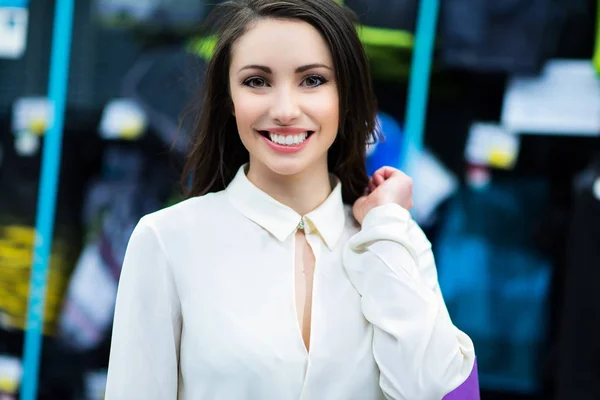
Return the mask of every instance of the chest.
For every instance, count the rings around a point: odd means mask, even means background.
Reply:
[[[188,358],[194,362],[198,370],[217,375],[246,374],[250,371],[260,370],[261,377],[279,373],[283,370],[297,371],[288,376],[304,376],[310,372],[307,365],[310,357],[315,368],[336,368],[358,358],[370,357],[370,343],[372,339],[372,328],[364,318],[360,306],[360,297],[348,279],[343,268],[341,248],[330,250],[316,237],[309,237],[303,244],[295,234],[282,242],[258,235],[238,251],[219,241],[210,246],[203,246],[202,254],[187,260],[178,272],[177,281],[183,316],[183,324],[181,357],[183,362]],[[309,328],[310,346],[306,344],[305,320],[302,310],[310,310]],[[304,275],[303,281],[298,277]]]

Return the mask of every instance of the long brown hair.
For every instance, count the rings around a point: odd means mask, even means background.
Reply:
[[[197,106],[201,109],[194,118],[192,132],[195,136],[195,142],[187,160],[182,178],[182,185],[188,198],[222,190],[230,183],[240,166],[249,161],[249,154],[240,140],[232,110],[232,103],[229,92],[229,71],[232,47],[236,40],[244,34],[250,24],[260,19],[269,18],[305,21],[318,30],[326,42],[332,55],[338,90],[340,123],[337,137],[328,152],[328,169],[341,180],[343,201],[351,205],[363,192],[368,183],[365,163],[367,143],[376,138],[376,104],[373,92],[368,62],[355,28],[356,17],[350,10],[331,0],[234,0],[219,4],[209,17],[209,28],[217,37],[216,46],[207,67],[202,102]]]

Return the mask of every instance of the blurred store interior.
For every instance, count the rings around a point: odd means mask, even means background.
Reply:
[[[359,16],[361,38],[369,56],[379,107],[379,121],[386,140],[368,147],[368,172],[384,164],[406,169],[415,181],[415,217],[433,244],[442,290],[453,322],[475,341],[482,399],[600,400],[600,201],[600,12],[597,0],[345,0]],[[210,57],[211,38],[200,35],[198,28],[216,0],[75,0],[56,207],[43,317],[37,398],[43,400],[99,400],[103,397],[117,284],[127,242],[135,225],[143,215],[180,201],[179,175],[189,143],[189,121],[199,111],[188,104],[203,93],[202,71]],[[38,205],[45,134],[56,118],[48,100],[55,12],[60,0],[0,0],[0,398],[16,399],[22,386],[23,360]],[[411,80],[418,76],[429,85],[421,150],[407,158],[406,120]],[[424,3],[439,5],[435,27],[431,72],[411,68],[412,52],[420,43],[416,32],[419,13],[427,13]]]

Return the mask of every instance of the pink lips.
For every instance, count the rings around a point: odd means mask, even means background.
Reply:
[[[313,135],[309,135],[309,137],[301,143],[293,145],[281,145],[276,143],[272,141],[268,138],[257,132],[260,136],[263,141],[272,149],[277,152],[286,154],[298,152],[304,148],[312,136]],[[275,128],[265,129],[264,131],[275,133],[282,135],[291,135],[298,134],[310,131],[302,128],[280,127]]]

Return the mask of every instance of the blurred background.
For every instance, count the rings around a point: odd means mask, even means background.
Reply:
[[[368,172],[386,164],[405,169],[415,180],[415,217],[433,243],[442,291],[455,324],[471,336],[476,346],[482,399],[600,399],[600,187],[600,15],[597,0],[447,0],[439,3],[435,0],[345,0],[360,18],[359,33],[369,56],[379,104],[379,122],[386,140],[368,147]],[[51,75],[55,7],[61,0],[0,0],[0,399],[16,399],[22,384],[29,295],[46,287],[46,301],[38,328],[43,334],[36,398],[102,400],[109,354],[111,325],[120,268],[129,236],[141,216],[181,200],[178,178],[189,143],[189,119],[199,111],[187,105],[203,92],[202,71],[210,57],[212,38],[197,35],[199,26],[216,1],[188,0],[75,0],[65,112],[62,116],[61,162],[47,283],[31,280],[44,141],[57,119],[48,97]],[[419,63],[411,57],[421,49]]]

